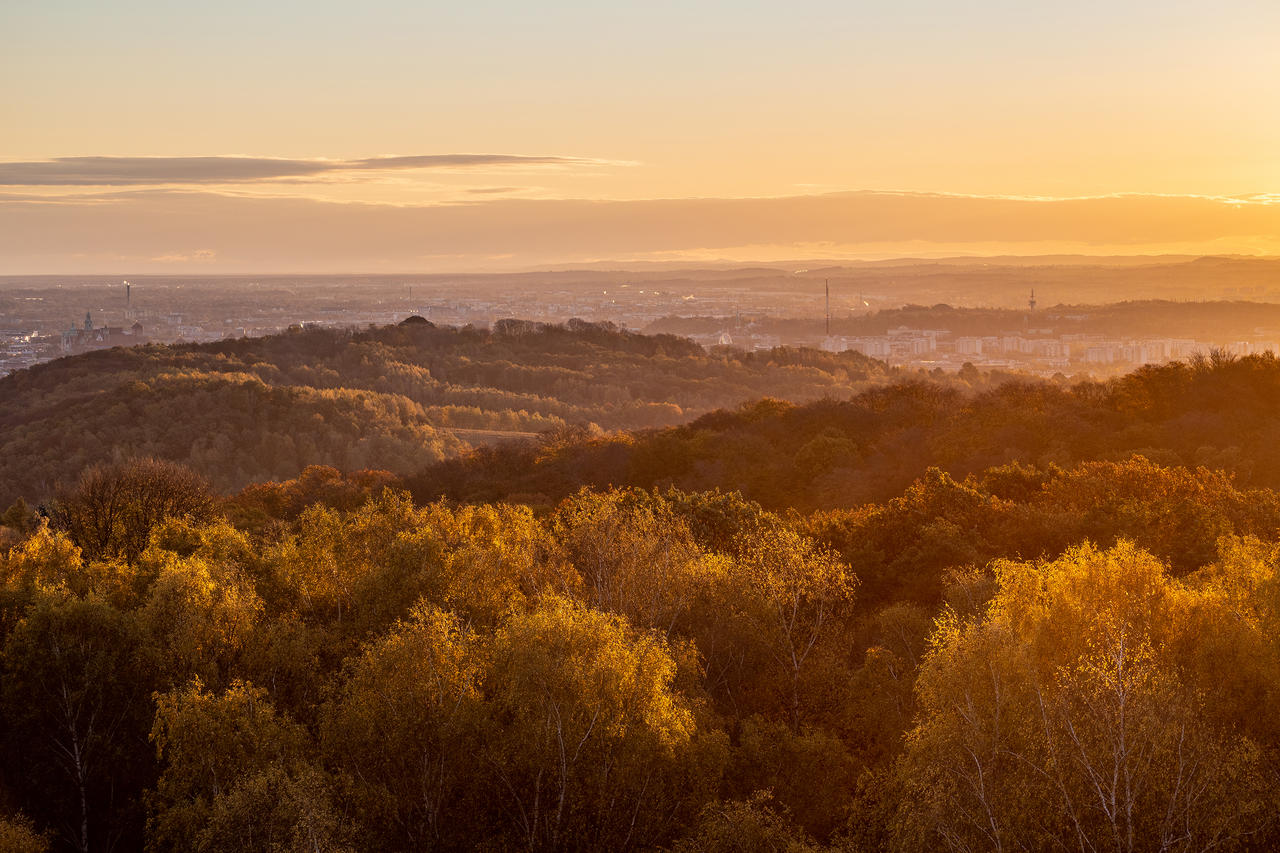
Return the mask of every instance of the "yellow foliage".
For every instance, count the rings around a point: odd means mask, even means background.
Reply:
[[[998,588],[986,612],[974,620],[948,616],[939,621],[917,685],[921,711],[901,769],[907,793],[900,806],[899,844],[910,849],[928,849],[941,844],[953,849],[1038,848],[1056,844],[1113,849],[1197,849],[1239,846],[1267,815],[1273,796],[1263,778],[1258,745],[1229,722],[1209,713],[1203,667],[1214,663],[1185,656],[1187,633],[1203,626],[1205,612],[1222,608],[1223,596],[1173,581],[1157,559],[1125,542],[1104,552],[1086,544],[1046,563],[1001,562],[995,566]]]
[[[64,532],[50,530],[47,520],[42,520],[37,529],[24,541],[9,550],[7,555],[0,561],[0,576],[5,586],[16,589],[21,588],[50,589],[61,588],[81,594],[87,593],[81,551]]]
[[[30,821],[19,815],[8,817],[0,817],[0,850],[4,853],[45,853],[50,846],[46,837],[36,832]]]

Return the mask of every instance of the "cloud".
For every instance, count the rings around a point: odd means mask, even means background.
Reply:
[[[473,194],[504,194],[524,191],[525,188],[519,187],[480,187],[468,189],[467,192]]]
[[[209,249],[199,249],[189,252],[173,252],[150,258],[151,262],[164,264],[169,263],[211,263],[217,259],[217,251]]]
[[[578,157],[498,154],[436,154],[426,155],[377,157],[350,160],[298,159],[220,156],[200,157],[119,157],[103,156],[63,157],[40,161],[0,162],[0,186],[146,186],[219,184],[293,180],[360,173],[433,169],[444,170],[523,167],[570,167],[619,165],[610,161]]]
[[[479,194],[460,204],[395,205],[238,195],[202,190],[148,190],[123,188],[57,205],[0,197],[0,274],[205,271],[216,272],[437,271],[504,268],[641,259],[713,258],[764,261],[771,259],[1018,254],[1280,254],[1280,204],[1189,196],[1116,196],[1081,199],[1039,200],[910,193],[848,193],[777,198],[596,201]]]

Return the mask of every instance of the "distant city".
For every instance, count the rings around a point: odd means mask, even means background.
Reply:
[[[768,349],[775,346],[798,345],[812,346],[831,352],[855,351],[897,366],[931,370],[958,371],[967,363],[984,370],[999,369],[1049,376],[1059,373],[1091,373],[1108,375],[1137,366],[1183,359],[1198,353],[1207,355],[1216,348],[1237,355],[1267,352],[1280,355],[1280,345],[1274,340],[1246,340],[1222,343],[1176,338],[1144,338],[1108,339],[1100,335],[1078,334],[1055,335],[1053,328],[1039,328],[997,335],[975,336],[956,335],[949,330],[899,327],[877,336],[828,336],[820,340],[806,339],[783,340],[780,335],[724,332],[718,335],[696,335],[690,336],[705,346],[728,345],[751,349]]]
[[[0,374],[89,350],[149,343],[202,342],[279,333],[294,327],[358,328],[395,323],[415,314],[441,325],[488,327],[504,317],[558,323],[573,318],[609,322],[634,331],[673,333],[688,337],[709,349],[724,345],[752,351],[800,345],[834,352],[854,351],[909,369],[956,371],[967,365],[1050,376],[1057,374],[1102,376],[1219,349],[1239,355],[1280,351],[1280,306],[1258,304],[1264,312],[1236,307],[1228,321],[1184,323],[1176,330],[1139,311],[1104,323],[1093,306],[1062,306],[1066,298],[1099,296],[1099,281],[1125,273],[1112,267],[1092,274],[1080,267],[1006,268],[926,264],[919,267],[819,270],[737,269],[669,271],[587,271],[465,276],[369,276],[149,278],[89,278],[13,277],[0,279]],[[996,308],[967,308],[941,303],[963,286],[967,298]],[[1047,293],[1036,299],[1033,282],[1053,281],[1055,308],[1045,308]],[[1143,280],[1136,293],[1117,288],[1116,296],[1146,295],[1152,284],[1133,272],[1123,280]],[[1268,298],[1274,290],[1254,284],[1247,296],[1238,288],[1223,295]],[[1203,273],[1203,265],[1181,264],[1166,279]],[[983,271],[985,284],[974,284],[976,269]],[[1274,267],[1269,267],[1264,282],[1276,281]]]

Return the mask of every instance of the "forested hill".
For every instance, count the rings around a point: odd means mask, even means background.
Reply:
[[[345,470],[377,468],[405,474],[467,450],[476,430],[529,434],[576,424],[623,430],[677,424],[707,412],[765,396],[801,401],[843,396],[892,379],[894,373],[882,363],[856,354],[783,349],[757,354],[730,352],[707,355],[696,343],[669,335],[647,336],[580,321],[549,325],[510,320],[497,323],[493,331],[419,323],[351,332],[316,330],[199,345],[156,345],[94,352],[50,362],[0,379],[0,502],[44,496],[87,466],[107,458],[148,455],[188,464],[226,491],[252,482],[293,477],[309,464],[332,465]]]
[[[933,383],[910,381],[869,389],[846,401],[825,400],[803,405],[768,399],[706,415],[686,425],[638,434],[559,436],[556,441],[488,448],[431,466],[409,481],[419,499],[558,501],[583,485],[734,489],[770,508],[818,509],[854,506],[895,496],[932,466],[960,477],[1014,461],[1046,471],[1087,461],[1117,461],[1138,454],[1164,465],[1224,470],[1243,486],[1280,488],[1280,361],[1269,355],[1233,359],[1225,356],[1147,367],[1105,383],[1087,382],[1064,388],[1050,383],[1010,382],[976,394]]]
[[[312,467],[297,478],[219,496],[192,470],[155,458],[92,465],[41,514],[23,500],[0,514],[0,852],[136,850],[223,853],[526,850],[542,853],[661,853],[1042,850],[1280,850],[1280,715],[1268,711],[1280,696],[1280,519],[1279,362],[1272,357],[1218,358],[1143,370],[1104,385],[1012,384],[963,392],[906,381],[804,406],[768,399],[669,429],[605,435],[562,428],[529,445],[487,449],[413,479],[417,501],[387,472]],[[233,347],[317,347],[308,337],[180,351],[195,361],[224,359],[268,393],[327,393],[267,383]],[[215,394],[167,412],[185,429],[224,417]],[[543,351],[580,346],[608,329],[534,330]],[[685,488],[578,489],[579,484],[623,479]],[[658,341],[619,335],[613,365]],[[372,334],[376,347],[438,334],[426,329]],[[796,368],[729,361],[726,377]],[[321,370],[301,353],[259,369]],[[655,353],[636,359],[713,364],[713,359]],[[35,385],[80,359],[9,382]],[[261,404],[244,403],[244,423],[267,417]],[[146,351],[99,357],[144,360]]]

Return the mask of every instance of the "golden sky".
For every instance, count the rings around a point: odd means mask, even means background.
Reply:
[[[587,3],[296,2],[181,4],[156,1],[10,0],[0,5],[0,226],[0,272],[435,270],[655,258],[750,259],[1004,252],[1280,252],[1271,194],[1280,193],[1280,11],[1276,0],[1078,0],[1072,4],[970,0]],[[1138,210],[1152,221],[1128,223],[1116,212]]]

